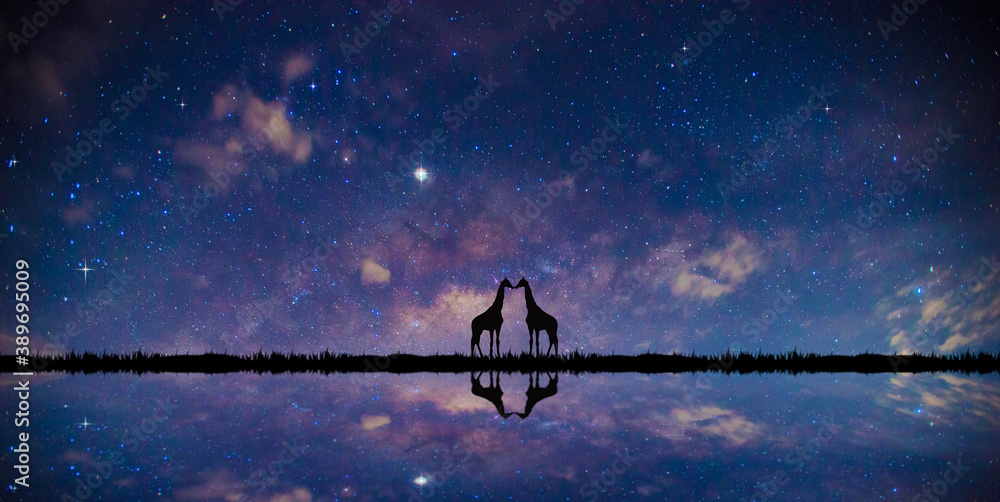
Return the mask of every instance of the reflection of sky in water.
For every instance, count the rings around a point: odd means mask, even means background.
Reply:
[[[314,376],[48,376],[36,379],[33,430],[37,458],[52,459],[50,468],[35,471],[30,495],[50,500],[77,489],[75,480],[90,473],[114,451],[121,452],[121,462],[91,500],[237,500],[242,493],[268,501],[407,500],[416,492],[431,500],[526,500],[539,496],[576,500],[737,500],[778,490],[766,500],[908,500],[941,478],[950,462],[961,462],[962,476],[948,486],[947,500],[969,500],[997,494],[995,433],[1000,425],[1000,380],[997,376],[919,375],[768,375],[763,377],[704,375],[560,375],[558,394],[538,403],[529,418],[500,420],[492,404],[470,394],[469,375],[379,375]],[[520,411],[526,402],[527,375],[502,375],[506,409]],[[175,404],[177,409],[159,413],[157,399]]]
[[[343,48],[388,0],[347,8],[336,2],[151,2],[42,0],[60,10],[23,43],[0,51],[0,267],[8,279],[14,257],[30,261],[33,351],[269,351],[434,354],[468,350],[470,320],[490,305],[500,279],[528,277],[539,305],[559,320],[560,350],[606,353],[760,351],[838,353],[1000,351],[998,132],[996,24],[991,2],[924,2],[906,23],[884,36],[877,22],[893,15],[887,2],[585,2],[559,23],[544,14],[558,2],[401,2],[390,23],[349,58]],[[122,464],[90,499],[230,500],[252,490],[271,461],[285,468],[259,500],[409,499],[410,488],[428,489],[443,464],[462,460],[430,499],[586,498],[581,485],[629,462],[601,498],[740,500],[786,469],[774,499],[909,500],[960,456],[971,468],[948,492],[946,500],[995,499],[997,376],[747,376],[712,379],[697,387],[697,376],[561,376],[558,394],[538,402],[528,420],[495,421],[496,406],[472,394],[468,376],[35,376],[31,385],[33,474],[31,494],[50,500],[76,489],[74,477],[124,442]],[[502,350],[524,351],[526,306],[520,289],[503,305]],[[0,2],[0,34],[16,35],[43,13],[38,2]],[[516,413],[529,403],[527,376],[503,377],[505,408]],[[797,471],[800,448],[819,435],[823,417],[844,427]],[[735,17],[709,47],[685,41],[708,37],[726,7]],[[122,117],[114,101],[139,91],[144,97]],[[179,407],[160,423],[156,399],[174,399]],[[0,351],[16,347],[10,325],[0,323]],[[782,130],[792,113],[809,115],[789,136]],[[15,393],[0,393],[7,421]],[[454,106],[476,107],[456,125]],[[881,203],[897,181],[907,191]],[[300,456],[285,441],[309,445]],[[155,433],[140,444],[143,424]],[[752,156],[760,165],[742,178]],[[99,133],[104,117],[115,130]]]

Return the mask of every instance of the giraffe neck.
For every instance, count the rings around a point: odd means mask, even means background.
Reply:
[[[533,297],[530,286],[525,285],[525,297],[526,303],[529,309],[537,309],[538,307]]]
[[[498,290],[494,301],[490,309],[496,309],[498,310],[502,308],[504,297],[504,286],[501,285]]]

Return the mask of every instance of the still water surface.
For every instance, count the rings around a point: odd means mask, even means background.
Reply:
[[[65,493],[78,500],[277,501],[399,500],[929,500],[994,500],[998,495],[996,434],[1000,420],[1000,382],[997,376],[948,374],[894,375],[579,375],[494,375],[486,374],[335,375],[35,375],[32,407],[35,456],[31,489],[14,492],[25,500],[59,500]]]

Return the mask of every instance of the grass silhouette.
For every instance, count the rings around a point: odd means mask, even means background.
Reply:
[[[691,372],[754,373],[918,373],[925,372],[1000,373],[998,354],[985,352],[944,355],[926,354],[890,355],[865,353],[854,355],[834,355],[804,354],[796,351],[780,354],[722,353],[717,355],[671,354],[606,355],[575,352],[559,356],[541,357],[509,353],[490,359],[459,354],[449,355],[418,355],[399,353],[386,356],[324,352],[313,354],[301,354],[276,352],[235,355],[225,353],[185,354],[148,354],[141,351],[123,354],[71,353],[31,358],[28,366],[19,366],[13,355],[0,355],[0,371],[7,373],[32,371],[82,373],[203,373],[208,374],[237,372],[270,373],[365,373],[369,372],[404,373],[430,372],[435,373],[463,373],[473,371],[529,372],[542,371],[569,373],[686,373]]]

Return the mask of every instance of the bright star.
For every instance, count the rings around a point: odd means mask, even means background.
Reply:
[[[12,157],[9,162],[8,166],[11,168],[14,168],[19,161],[16,160],[16,156],[12,156]]]
[[[85,431],[89,425],[93,425],[93,423],[89,423],[85,415],[85,418],[83,422],[81,423],[75,424],[83,427]]]
[[[429,479],[425,476],[421,475],[414,480],[414,483],[420,486],[422,486],[428,483]]]
[[[86,283],[88,271],[92,271],[96,269],[87,268],[89,267],[86,264],[86,259],[84,265],[82,268],[76,269],[84,272],[85,279],[85,283]]]
[[[414,175],[421,183],[429,178],[429,174],[427,170],[421,167],[415,171]]]
[[[185,102],[184,104],[183,98],[179,104],[178,104],[181,108],[183,112],[184,107],[188,105]]]

